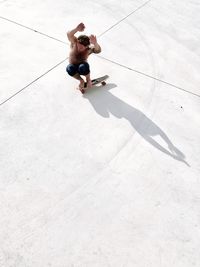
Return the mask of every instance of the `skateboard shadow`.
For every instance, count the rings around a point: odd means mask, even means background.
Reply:
[[[188,166],[191,166],[185,161],[185,156],[178,148],[174,146],[172,142],[162,129],[157,125],[142,112],[136,108],[126,103],[109,92],[113,88],[117,86],[109,82],[105,87],[101,86],[93,89],[88,93],[82,96],[89,101],[97,113],[103,117],[108,118],[111,114],[120,119],[125,118],[140,135],[149,143],[157,149],[177,160],[184,163]],[[165,142],[169,149],[167,149],[160,144],[155,140],[154,141],[153,137],[158,136]]]

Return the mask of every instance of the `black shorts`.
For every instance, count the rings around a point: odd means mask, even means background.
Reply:
[[[88,63],[87,62],[83,62],[79,64],[69,64],[66,68],[67,73],[71,76],[73,76],[78,73],[81,75],[88,75],[90,72],[90,68]]]

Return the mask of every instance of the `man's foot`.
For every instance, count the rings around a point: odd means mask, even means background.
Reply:
[[[76,88],[82,92],[83,89],[84,91],[85,84],[84,80],[80,80],[79,86]]]
[[[83,89],[84,88],[84,84],[85,84],[84,80],[81,80],[79,85],[79,89]]]
[[[91,80],[87,80],[87,87],[90,88],[92,87],[92,81]]]

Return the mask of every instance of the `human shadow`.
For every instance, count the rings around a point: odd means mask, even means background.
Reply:
[[[91,90],[82,96],[87,99],[91,104],[97,113],[103,117],[108,118],[112,113],[115,117],[120,118],[125,118],[132,126],[146,141],[159,150],[175,159],[184,163],[188,166],[191,166],[185,161],[185,156],[178,148],[174,146],[172,142],[162,129],[157,125],[142,112],[126,103],[112,94],[112,93],[109,91],[117,85],[110,83],[104,87],[100,86]],[[160,144],[152,137],[158,136],[167,144],[168,150]]]

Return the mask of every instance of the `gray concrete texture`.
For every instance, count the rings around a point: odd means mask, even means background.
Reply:
[[[200,266],[200,128],[200,45],[200,2],[196,0],[126,0],[94,1],[34,0],[0,0],[0,174],[0,267],[187,267]],[[68,63],[69,42],[65,33],[77,26],[81,22],[85,23],[85,34],[95,34],[103,51],[99,54],[90,56],[89,60],[92,78],[108,74],[107,86],[94,88],[83,95],[77,90],[77,81],[68,75],[65,70]]]

